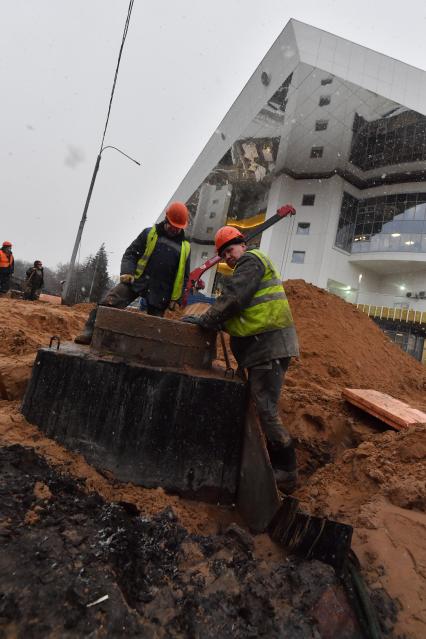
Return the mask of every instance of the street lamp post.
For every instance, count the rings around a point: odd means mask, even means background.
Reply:
[[[71,291],[70,290],[75,264],[77,253],[81,240],[83,230],[87,217],[87,213],[100,164],[102,153],[105,150],[109,148],[114,149],[135,163],[140,166],[140,162],[136,160],[116,147],[110,145],[102,147],[97,157],[83,212],[78,229],[66,278],[64,286],[61,294],[62,300],[62,304],[71,304],[70,295]]]

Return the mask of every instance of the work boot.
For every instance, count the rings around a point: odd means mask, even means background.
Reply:
[[[267,441],[267,448],[271,464],[274,469],[279,469],[287,471],[295,471],[297,468],[297,464],[294,443],[290,437],[287,441]]]
[[[81,334],[77,335],[74,340],[75,343],[85,345],[90,345],[92,338],[94,330],[95,320],[96,322],[97,307],[90,312],[84,328]]]
[[[267,447],[276,482],[279,489],[286,494],[290,494],[296,489],[298,475],[297,472],[297,465],[295,451],[293,442],[290,437],[289,441],[267,441]]]
[[[297,470],[289,471],[278,469],[273,469],[274,473],[275,480],[278,488],[281,492],[288,495],[293,493],[297,486],[297,482],[298,476]]]

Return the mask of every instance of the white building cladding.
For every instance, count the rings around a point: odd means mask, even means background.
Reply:
[[[296,219],[284,220],[263,234],[260,247],[272,257],[284,278],[300,278],[341,295],[349,301],[391,307],[408,305],[418,311],[426,311],[426,150],[426,73],[395,60],[292,19],[271,48],[213,135],[172,198],[187,201],[194,216],[191,232],[192,236],[193,266],[214,254],[214,232],[228,220],[243,228],[273,214],[280,205],[291,201],[297,209]]]

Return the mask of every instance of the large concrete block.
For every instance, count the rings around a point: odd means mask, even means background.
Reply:
[[[43,349],[39,350],[21,410],[28,420],[69,448],[81,452],[95,466],[111,470],[119,479],[148,487],[160,486],[170,491],[189,497],[214,502],[235,503],[242,444],[246,404],[246,385],[239,380],[231,380],[213,371],[191,373],[150,367],[136,363],[130,364],[111,356],[98,357],[86,347],[65,343],[59,350]]]
[[[156,317],[141,313],[100,306],[98,310],[91,347],[93,351],[101,354],[106,352],[111,353],[149,365],[181,368],[185,366],[196,369],[209,369],[216,354],[216,332],[203,330],[197,326],[183,323],[179,321]]]

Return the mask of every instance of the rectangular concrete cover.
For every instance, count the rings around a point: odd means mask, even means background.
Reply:
[[[189,374],[98,357],[84,347],[66,344],[58,350],[41,349],[38,353],[33,372],[23,403],[22,412],[28,420],[69,448],[81,452],[95,466],[113,471],[118,479],[149,487],[160,487],[185,496],[213,502],[235,503],[246,409],[246,385],[240,381],[225,379],[222,374],[207,373]]]
[[[144,313],[99,306],[97,314],[95,328],[92,340],[91,349],[100,354],[105,353],[115,354],[128,360],[138,361],[151,366],[165,366],[179,368],[188,367],[194,369],[209,369],[216,354],[216,331],[207,330],[176,320],[151,316]]]

